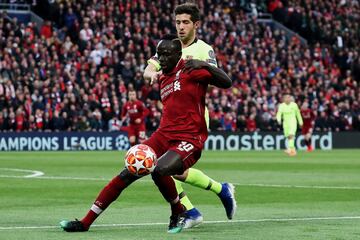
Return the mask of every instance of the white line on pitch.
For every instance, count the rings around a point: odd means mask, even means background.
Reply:
[[[312,185],[308,186],[304,185],[289,185],[271,184],[251,184],[233,183],[234,185],[241,186],[250,186],[261,187],[265,187],[284,188],[304,188],[323,189],[338,189],[355,190],[360,190],[360,187],[342,186],[322,186]]]
[[[355,220],[360,219],[360,216],[337,216],[339,217],[333,216],[335,217],[316,217],[294,218],[276,218],[254,219],[234,220],[212,221],[204,221],[203,224],[207,224],[232,223],[247,223],[270,222],[286,222],[309,221],[315,221],[338,220]],[[122,223],[116,224],[96,224],[92,227],[122,227],[143,226],[162,225],[166,225],[169,223],[161,222],[156,223],[136,223],[120,224]],[[28,229],[46,229],[61,228],[58,226],[52,226],[22,226],[4,227],[0,227],[0,230],[7,230]]]
[[[303,185],[288,185],[272,184],[250,183],[233,183],[234,185],[239,186],[265,187],[278,188],[296,188],[317,189],[337,189],[342,190],[340,189],[347,190],[360,190],[360,187],[352,186],[327,186],[307,185],[309,186]],[[86,177],[76,177],[56,176],[41,176],[37,177],[32,177],[32,179],[39,179],[60,180],[74,180],[95,181],[108,181],[111,179],[107,178],[100,178],[92,177],[94,178]],[[30,176],[18,176],[4,175],[0,175],[0,178],[22,178],[26,177],[28,178]],[[142,179],[138,181],[141,182],[152,182],[152,180],[148,179]],[[31,170],[26,170],[29,171]]]
[[[20,176],[15,176],[13,177],[30,178],[39,177],[45,174],[43,173],[45,172],[34,170],[21,169],[11,168],[0,168],[0,170],[15,172],[20,172],[31,173],[30,175]],[[0,175],[1,177],[4,176],[10,176],[8,175]]]

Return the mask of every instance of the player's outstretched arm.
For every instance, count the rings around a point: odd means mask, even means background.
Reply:
[[[204,61],[192,59],[186,62],[185,66],[185,70],[190,71],[197,69],[201,69],[201,68],[205,69],[210,72],[213,78],[210,80],[210,84],[220,88],[230,88],[232,85],[232,81],[226,73],[222,70],[216,67],[211,65]]]

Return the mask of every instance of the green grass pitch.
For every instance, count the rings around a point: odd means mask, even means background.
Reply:
[[[280,151],[266,152],[204,152],[203,156],[196,166],[214,179],[235,183],[238,210],[234,220],[228,222],[223,208],[217,196],[213,193],[187,185],[184,188],[194,204],[202,212],[205,222],[194,229],[184,230],[178,234],[166,234],[169,212],[169,208],[148,176],[130,186],[97,220],[88,233],[67,233],[62,231],[57,223],[64,219],[82,218],[103,186],[123,168],[123,152],[0,152],[0,239],[8,240],[17,239],[47,240],[78,239],[90,240],[131,239],[194,239],[227,239],[262,239],[267,240],[278,239],[360,239],[360,150],[335,150],[331,151],[299,152],[296,157],[290,158]]]

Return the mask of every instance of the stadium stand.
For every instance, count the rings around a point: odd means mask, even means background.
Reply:
[[[160,36],[175,32],[172,16],[173,1],[118,0],[114,1],[101,0],[91,1],[74,0],[74,1],[50,1],[46,8],[37,5],[37,13],[46,20],[39,30],[33,22],[22,23],[2,12],[0,18],[0,131],[108,131],[108,121],[119,116],[122,104],[126,101],[127,89],[135,89],[151,112],[147,120],[148,130],[155,130],[160,120],[161,106],[157,84],[151,85],[143,80],[142,75],[146,62],[155,52],[155,47]],[[335,131],[360,130],[360,115],[359,72],[360,64],[359,47],[360,31],[358,18],[360,13],[358,1],[349,1],[345,4],[335,4],[336,1],[299,1],[254,1],[263,9],[265,5],[274,18],[309,40],[309,45],[303,45],[297,37],[289,38],[286,32],[258,22],[256,16],[247,14],[241,1],[198,1],[204,16],[199,36],[214,47],[219,64],[232,78],[234,87],[229,90],[209,89],[207,100],[211,119],[210,130],[243,131],[275,131],[280,129],[275,120],[275,110],[283,93],[292,93],[299,104],[307,100],[317,117],[316,131]]]

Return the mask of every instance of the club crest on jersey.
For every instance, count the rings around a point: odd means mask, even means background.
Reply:
[[[179,81],[175,81],[174,84],[174,93],[176,91],[180,91],[181,90],[181,86]]]
[[[160,91],[160,95],[162,100],[163,100],[170,94],[176,91],[180,91],[181,89],[180,76],[181,70],[179,70],[176,74],[174,82],[172,82],[163,87]]]
[[[174,91],[179,91],[181,90],[181,86],[179,81],[181,70],[179,70],[176,74],[174,84],[174,90],[172,91],[176,92]]]

